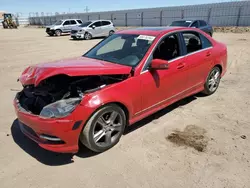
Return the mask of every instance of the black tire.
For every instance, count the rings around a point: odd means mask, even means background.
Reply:
[[[220,68],[216,66],[216,67],[213,68],[210,72],[206,80],[206,82],[204,86],[204,91],[203,89],[202,93],[208,96],[211,95],[216,92],[219,86],[221,76],[221,72]]]
[[[88,40],[92,39],[92,35],[90,33],[86,32],[84,35],[84,39],[87,40]]]
[[[117,105],[113,104],[109,104],[101,108],[93,114],[86,124],[82,131],[80,135],[80,139],[81,143],[91,150],[98,153],[103,152],[111,148],[116,145],[119,141],[124,131],[126,124],[126,116],[123,110]],[[104,116],[108,116],[109,113],[117,113],[116,117],[112,122],[118,121],[122,123],[116,124],[119,126],[114,126],[115,124],[110,123],[110,125],[106,124],[108,120],[111,120],[111,115],[106,120]],[[99,124],[100,120],[104,120],[105,124],[109,127],[113,127],[114,129],[115,130],[107,130],[107,126],[105,129],[100,122]],[[119,127],[119,131],[115,129],[115,127]],[[115,134],[113,133],[118,132]]]
[[[211,37],[212,37],[212,33],[208,33]]]
[[[109,37],[110,36],[114,34],[114,31],[112,29],[109,33]]]
[[[62,32],[62,31],[58,29],[56,30],[55,31],[55,35],[57,36],[61,36]]]

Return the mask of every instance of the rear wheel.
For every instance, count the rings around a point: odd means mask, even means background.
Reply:
[[[92,36],[91,34],[87,32],[87,33],[84,34],[84,38],[85,40],[89,40],[93,37]]]
[[[215,93],[219,86],[221,74],[221,71],[219,67],[214,67],[210,72],[208,76],[204,87],[205,87],[204,91],[202,92],[206,95],[210,95],[214,93]]]
[[[61,30],[56,30],[55,33],[56,36],[61,36],[62,32]]]
[[[118,106],[114,104],[110,104],[105,106],[94,113],[85,126],[80,136],[80,141],[87,147],[91,150],[97,152],[103,152],[111,148],[118,143],[123,133],[126,123],[126,117],[124,111]]]

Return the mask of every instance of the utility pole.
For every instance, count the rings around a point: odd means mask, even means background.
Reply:
[[[84,10],[86,12],[90,11],[89,10],[88,6],[86,6]]]

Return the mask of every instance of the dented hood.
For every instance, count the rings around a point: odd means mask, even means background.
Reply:
[[[111,75],[122,74],[130,74],[130,72],[132,68],[131,67],[117,64],[99,60],[84,57],[81,57],[77,58],[63,60],[47,63],[37,64],[38,65],[31,66],[24,70],[24,71],[19,79],[22,84],[25,85],[37,85],[43,80],[50,77],[57,75],[64,74],[70,76],[77,76],[100,75],[108,75],[113,74]]]

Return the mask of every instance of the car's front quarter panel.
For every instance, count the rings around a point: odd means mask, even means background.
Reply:
[[[136,77],[131,77],[127,79],[118,83],[108,86],[107,87],[92,94],[83,99],[80,106],[82,106],[82,113],[87,114],[88,118],[89,117],[99,108],[107,104],[112,103],[116,103],[120,104],[126,108],[129,114],[129,119],[131,119],[136,112],[141,110],[141,92],[140,80]],[[84,121],[86,120],[85,118]]]

